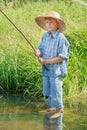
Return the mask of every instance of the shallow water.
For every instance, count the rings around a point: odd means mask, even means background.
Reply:
[[[32,100],[27,97],[25,98],[19,96],[11,95],[5,95],[1,94],[0,97],[0,130],[87,130],[87,98],[85,98],[82,100],[76,100],[74,103],[73,101],[67,102],[65,100],[64,105],[65,106],[64,113],[58,118],[54,119],[50,119],[51,114],[47,114],[43,111],[45,110],[45,106],[44,101]]]

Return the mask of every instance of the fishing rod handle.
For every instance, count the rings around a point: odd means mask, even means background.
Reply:
[[[39,49],[38,49],[34,51],[34,54],[39,58],[43,57],[42,56],[42,54],[41,54]],[[43,64],[44,68],[48,71],[49,71],[48,66],[47,68],[46,64]]]
[[[44,68],[48,71],[49,71],[48,66],[47,68],[46,64],[43,64]]]

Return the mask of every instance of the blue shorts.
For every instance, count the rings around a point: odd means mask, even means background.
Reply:
[[[49,107],[50,106],[56,108],[63,108],[62,93],[62,78],[60,77],[55,77],[57,78],[51,77],[43,77],[43,94],[44,96],[48,96],[47,100],[46,98],[45,100]]]

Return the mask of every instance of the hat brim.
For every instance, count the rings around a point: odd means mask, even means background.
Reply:
[[[63,20],[62,19],[54,18],[56,17],[46,16],[38,16],[40,17],[36,17],[35,20],[38,25],[43,29],[46,31],[47,31],[47,26],[46,28],[45,20],[46,18],[50,18],[55,19],[58,23],[58,29],[62,32],[64,32],[66,30],[66,26]]]

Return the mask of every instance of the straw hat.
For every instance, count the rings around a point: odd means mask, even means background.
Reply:
[[[48,15],[43,16],[39,16],[35,18],[36,23],[43,29],[46,31],[47,31],[47,29],[45,23],[45,19],[47,18],[51,18],[55,19],[58,23],[58,28],[61,32],[65,31],[66,27],[65,23],[64,22],[60,17],[60,14],[54,11],[52,11],[47,14]]]

